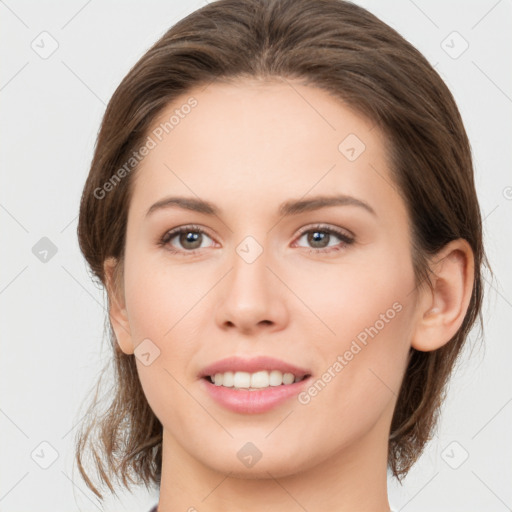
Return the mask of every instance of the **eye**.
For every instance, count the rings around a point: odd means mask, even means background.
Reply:
[[[166,232],[160,240],[158,244],[173,253],[185,255],[191,255],[202,249],[209,247],[203,243],[208,239],[213,240],[205,231],[198,226],[194,225],[182,226]],[[328,253],[341,250],[355,241],[354,237],[339,229],[322,225],[319,225],[303,229],[302,228],[298,241],[305,238],[307,244],[310,244],[310,252],[317,253]]]
[[[310,252],[317,253],[315,252],[322,253],[338,251],[351,244],[355,241],[354,237],[338,229],[321,225],[319,225],[312,228],[302,230],[298,241],[304,238],[306,239],[306,243],[311,244]],[[338,239],[342,243],[334,244],[330,243],[334,239]]]
[[[181,253],[194,254],[197,250],[205,248],[204,242],[206,238],[211,239],[206,232],[197,226],[191,225],[193,226],[183,226],[169,231],[164,234],[159,243],[159,245],[166,247],[169,250],[174,253]],[[175,244],[181,244],[177,248]],[[176,239],[174,243],[172,241]]]

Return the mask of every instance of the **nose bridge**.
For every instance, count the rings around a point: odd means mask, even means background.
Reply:
[[[249,235],[244,238],[234,249],[230,262],[231,271],[227,277],[224,287],[224,292],[217,312],[219,325],[226,326],[233,326],[245,331],[256,329],[263,325],[282,326],[286,318],[286,310],[278,280],[267,267],[272,265],[272,256],[264,245],[263,235],[261,242],[254,236]]]
[[[264,246],[264,241],[260,242],[253,236],[249,235],[244,238],[235,248],[234,254],[232,256],[232,269],[230,283],[231,292],[237,299],[240,307],[245,303],[248,307],[252,302],[254,308],[255,303],[260,301],[260,307],[268,298],[267,291],[270,272],[267,267],[269,256],[267,249]]]

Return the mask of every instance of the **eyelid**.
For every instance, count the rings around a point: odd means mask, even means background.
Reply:
[[[174,228],[170,228],[172,229],[167,230],[164,236],[173,234],[177,234],[183,231],[189,230],[190,231],[196,231],[205,234],[207,234],[210,238],[214,238],[209,233],[208,229],[202,226],[195,224],[186,224],[184,225],[177,226]]]
[[[317,223],[300,228],[298,235],[299,236],[309,231],[317,229],[318,230],[324,230],[333,232],[339,235],[345,236],[349,238],[355,239],[355,234],[346,228],[342,228],[328,224],[321,223]]]

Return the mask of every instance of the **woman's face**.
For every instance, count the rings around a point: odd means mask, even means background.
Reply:
[[[391,418],[406,364],[416,319],[414,281],[407,211],[390,175],[386,157],[386,142],[377,128],[322,90],[288,82],[258,84],[246,81],[235,86],[216,84],[189,92],[171,106],[154,123],[146,141],[147,153],[137,172],[128,218],[124,274],[126,318],[130,336],[118,335],[123,351],[135,353],[141,382],[150,405],[164,427],[164,449],[215,470],[249,476],[284,476],[328,463],[343,454],[347,460],[386,453]],[[303,370],[310,377],[294,384],[271,385],[256,392],[215,385],[202,376],[213,363],[235,356],[247,361],[263,356],[281,361],[247,367],[231,362],[219,369],[225,384],[231,385],[229,371],[252,370],[254,386],[269,384],[264,379],[280,377],[257,370],[286,370],[285,363]],[[165,207],[151,207],[171,197],[188,200],[189,209],[170,200]],[[233,375],[235,383],[248,386],[247,374]],[[183,234],[165,234],[180,227]]]

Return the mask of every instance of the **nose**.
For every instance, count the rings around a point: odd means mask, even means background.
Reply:
[[[216,311],[216,323],[224,331],[230,331],[246,334],[257,334],[261,332],[272,332],[284,329],[288,322],[288,311],[286,305],[286,288],[276,275],[278,271],[275,261],[271,259],[265,249],[253,262],[244,254],[235,252],[231,260],[231,270],[224,280],[218,296],[219,301]]]

